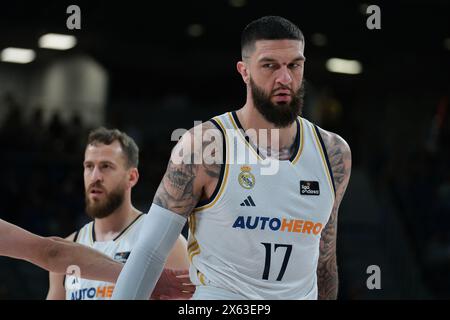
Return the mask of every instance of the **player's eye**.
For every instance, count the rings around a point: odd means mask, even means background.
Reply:
[[[275,67],[275,64],[271,63],[267,63],[269,64],[265,64],[264,63],[263,68],[272,69]]]

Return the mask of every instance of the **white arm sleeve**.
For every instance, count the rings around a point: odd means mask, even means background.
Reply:
[[[131,253],[123,269],[120,274],[111,299],[120,300],[127,300],[148,299],[154,288],[162,272],[165,262],[170,251],[175,243],[185,224],[187,219],[177,214],[159,206],[153,203],[148,213],[144,218],[143,226],[140,232],[138,240]]]

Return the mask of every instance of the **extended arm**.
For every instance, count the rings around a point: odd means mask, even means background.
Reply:
[[[61,274],[65,274],[69,266],[74,265],[79,267],[83,278],[114,282],[121,270],[122,265],[114,261],[108,257],[88,247],[59,238],[53,237],[47,238],[36,235],[0,219],[0,255],[8,256],[14,258],[28,261],[50,271]]]

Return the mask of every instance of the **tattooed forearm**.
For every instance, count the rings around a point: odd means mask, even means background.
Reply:
[[[345,141],[340,137],[334,134],[321,130],[321,134],[323,138],[333,175],[336,189],[336,193],[335,202],[328,222],[321,234],[319,262],[317,272],[318,279],[319,299],[336,299],[338,291],[338,271],[336,259],[336,248],[337,226],[338,209],[345,192],[350,177],[351,167],[351,154],[350,149]]]
[[[337,211],[333,209],[330,219],[326,226],[322,232],[320,244],[320,254],[317,272],[318,282],[319,298],[320,300],[335,299],[337,298],[338,286],[338,275],[336,257],[336,239],[337,225],[336,221]]]

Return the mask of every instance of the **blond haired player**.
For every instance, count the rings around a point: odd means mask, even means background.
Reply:
[[[134,140],[124,133],[116,129],[110,130],[102,127],[90,133],[85,151],[84,165],[84,175],[86,212],[93,220],[66,239],[88,246],[105,254],[116,261],[125,263],[137,240],[145,215],[134,208],[131,202],[131,191],[138,181],[139,177],[138,166],[139,150]],[[76,278],[50,273],[50,286],[47,299],[83,300],[88,299],[110,299],[115,285],[110,282]],[[178,270],[186,270],[190,267],[187,255],[186,241],[181,235],[175,243],[165,265],[166,268]],[[169,292],[161,292],[151,297],[155,298],[190,298],[190,293],[183,290],[169,290]]]

